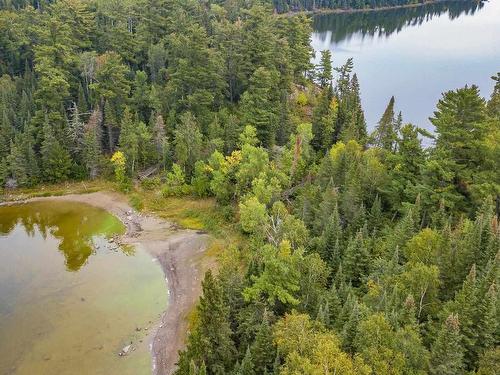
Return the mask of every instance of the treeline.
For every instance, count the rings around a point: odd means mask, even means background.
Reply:
[[[309,11],[333,9],[372,9],[384,7],[391,7],[425,3],[425,0],[268,0],[268,2],[272,2],[274,9],[279,13],[303,11]]]
[[[109,155],[119,148],[126,154],[128,174],[155,165],[166,169],[175,161],[191,176],[195,161],[218,149],[229,153],[234,149],[242,124],[255,124],[261,141],[267,146],[285,143],[293,127],[288,101],[292,88],[291,82],[305,82],[306,72],[311,70],[310,22],[306,17],[274,18],[271,10],[259,5],[244,7],[230,0],[221,6],[203,2],[173,0],[128,2],[63,0],[37,10],[30,6],[17,10],[3,10],[0,14],[0,91],[2,98],[0,106],[0,185],[31,186],[39,182],[57,182],[69,178],[86,178],[109,172]]]

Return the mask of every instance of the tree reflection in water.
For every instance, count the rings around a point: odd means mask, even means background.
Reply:
[[[120,221],[115,217],[102,210],[86,205],[67,202],[45,201],[47,202],[38,202],[0,207],[0,235],[7,235],[19,225],[23,227],[28,236],[34,236],[38,231],[45,240],[49,235],[59,240],[58,250],[65,256],[66,270],[73,272],[78,271],[86,263],[88,259],[96,250],[94,246],[94,238],[100,237],[123,231],[123,227]]]

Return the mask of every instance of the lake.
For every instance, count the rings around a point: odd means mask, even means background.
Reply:
[[[500,70],[500,0],[482,3],[463,1],[441,2],[417,7],[367,12],[315,15],[313,22],[312,46],[317,51],[315,60],[319,62],[319,51],[327,49],[332,51],[334,66],[341,66],[351,56],[354,60],[354,70],[360,80],[362,101],[369,130],[373,129],[380,118],[391,96],[395,96],[397,110],[402,111],[404,121],[431,130],[432,126],[428,119],[432,115],[438,100],[445,91],[473,84],[478,85],[484,97],[490,97],[494,84],[490,77]]]
[[[33,203],[0,207],[0,374],[32,375],[75,374],[150,374],[152,364],[147,327],[153,329],[166,305],[165,280],[160,266],[142,248],[120,248],[110,239],[113,234],[123,233],[124,227],[118,219],[105,211],[83,204],[57,201],[45,201]],[[132,341],[134,350],[122,358],[117,354]]]

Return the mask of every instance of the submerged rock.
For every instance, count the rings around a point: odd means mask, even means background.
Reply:
[[[132,348],[132,344],[126,346],[120,351],[119,356],[126,356],[130,352]]]

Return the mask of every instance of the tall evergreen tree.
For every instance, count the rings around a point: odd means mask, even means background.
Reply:
[[[275,83],[274,77],[276,73],[264,68],[259,68],[254,73],[250,79],[250,84],[249,88],[243,95],[241,101],[242,114],[244,119],[245,124],[254,126],[257,130],[258,138],[265,147],[269,147],[273,145],[275,141],[277,123],[277,119],[275,111],[275,104],[273,100],[272,90]]]
[[[43,139],[40,152],[41,154],[41,160],[42,176],[45,181],[53,183],[65,180],[69,177],[71,166],[71,158],[68,151],[64,147],[58,140],[51,126],[47,121],[43,128]]]
[[[463,356],[463,348],[461,345],[460,329],[458,317],[459,316],[451,314],[446,320],[439,332],[437,337],[432,347],[432,351],[430,373],[434,375],[455,375],[464,373]]]
[[[229,371],[232,367],[234,358],[236,353],[234,344],[232,340],[232,333],[229,320],[229,311],[223,300],[223,292],[218,282],[209,270],[206,274],[202,284],[203,293],[198,306],[199,322],[195,330],[189,338],[186,350],[181,352],[177,374],[189,374],[189,368],[192,360],[198,366],[205,365],[207,369],[207,374],[217,374]]]
[[[321,53],[321,58],[320,63],[317,68],[316,76],[320,87],[324,88],[332,85],[333,75],[332,60],[331,52],[328,50],[322,50]]]
[[[392,96],[377,126],[373,135],[373,144],[390,152],[394,151],[395,144],[397,137],[396,129],[397,125],[395,117],[394,107],[395,101],[394,96]]]

